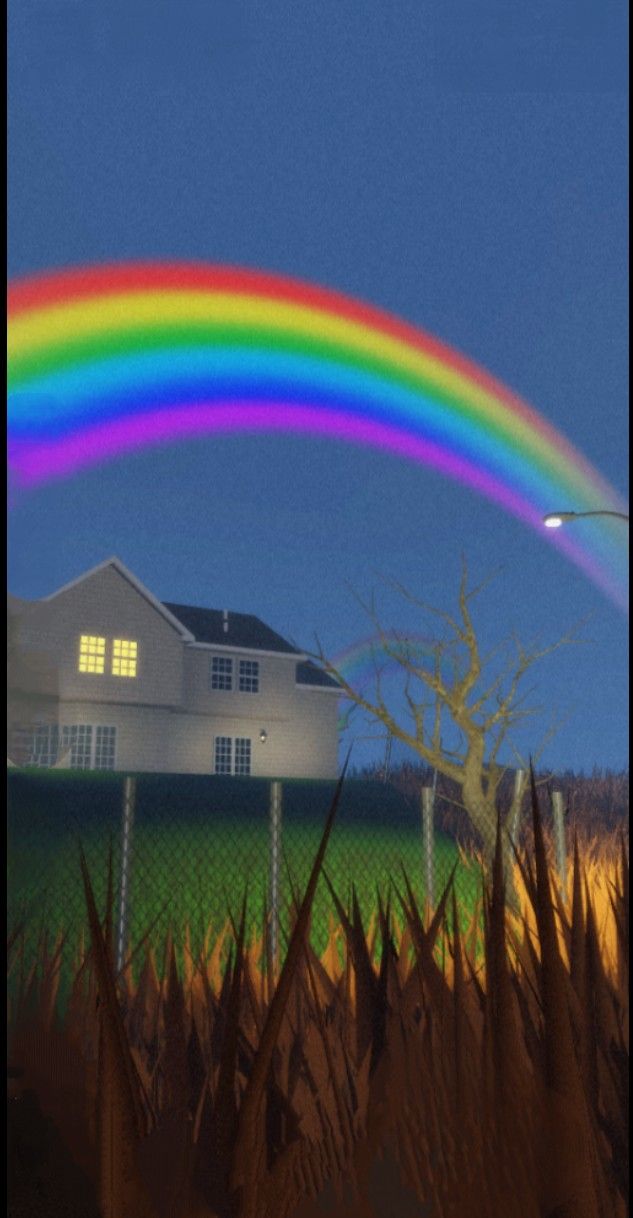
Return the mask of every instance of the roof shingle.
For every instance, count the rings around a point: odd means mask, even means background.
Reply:
[[[323,670],[319,668],[310,661],[297,663],[296,680],[298,684],[316,686],[320,686],[330,688],[341,688],[338,682]]]
[[[303,654],[269,627],[256,616],[228,611],[227,620],[228,629],[224,631],[224,611],[188,606],[167,602],[163,602],[166,609],[175,616],[194,637],[196,642],[297,655]]]
[[[291,655],[303,654],[255,616],[229,611],[226,618],[228,629],[224,630],[225,612],[220,610],[188,606],[163,601],[165,607],[194,637],[200,643],[273,652]],[[301,661],[296,666],[296,684],[331,688],[339,688],[338,682],[310,661]]]

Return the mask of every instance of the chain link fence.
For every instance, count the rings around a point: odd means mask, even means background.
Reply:
[[[243,898],[247,889],[247,938],[268,936],[274,959],[282,960],[290,929],[292,888],[303,897],[335,788],[334,782],[202,776],[140,774],[127,777],[118,773],[21,769],[8,773],[8,930],[23,925],[22,952],[24,965],[42,953],[40,934],[48,934],[49,949],[58,931],[66,933],[65,961],[73,962],[82,937],[88,941],[85,897],[79,859],[79,844],[84,851],[100,915],[106,907],[108,856],[112,848],[115,937],[119,965],[151,927],[150,941],[160,949],[169,928],[180,954],[187,935],[194,956],[214,942],[230,915],[239,924]],[[434,827],[432,792],[427,791],[417,810],[395,788],[377,781],[352,779],[345,781],[323,868],[344,908],[349,910],[353,884],[365,928],[377,910],[377,892],[399,917],[401,911],[390,880],[405,894],[404,871],[420,908],[436,905],[457,862],[455,882],[458,901],[468,921],[481,888],[480,871],[461,862],[455,840]],[[320,878],[313,909],[310,942],[322,953],[332,924],[340,923],[326,881]]]

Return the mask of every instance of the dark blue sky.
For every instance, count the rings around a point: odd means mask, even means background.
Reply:
[[[9,275],[87,262],[144,258],[203,259],[285,272],[360,296],[438,335],[505,380],[572,440],[621,493],[628,493],[627,130],[626,8],[620,0],[522,5],[520,22],[500,3],[414,2],[208,3],[174,0],[9,0]],[[255,612],[283,634],[310,647],[316,630],[330,655],[369,632],[350,587],[366,598],[385,574],[442,608],[454,607],[462,551],[477,582],[500,564],[503,570],[480,602],[477,619],[488,645],[516,630],[525,643],[552,641],[586,613],[585,645],[557,653],[533,671],[534,702],[546,708],[517,739],[526,750],[534,748],[554,714],[570,716],[542,757],[551,767],[627,764],[627,622],[578,571],[533,533],[463,488],[393,457],[295,437],[231,437],[143,453],[36,492],[10,519],[9,587],[17,595],[38,598],[114,552],[162,599]],[[428,633],[431,625],[390,592],[378,592],[385,624]],[[358,742],[355,760],[363,761],[376,746]]]

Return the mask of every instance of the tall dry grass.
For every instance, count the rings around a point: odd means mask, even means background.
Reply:
[[[305,895],[296,899],[293,927],[279,976],[266,956],[267,935],[245,944],[246,906],[196,958],[186,951],[183,974],[178,973],[173,939],[168,935],[161,960],[141,942],[142,970],[135,986],[129,961],[119,978],[113,967],[111,867],[106,916],[100,922],[85,861],[81,858],[91,940],[79,953],[70,1004],[62,1021],[55,1013],[62,942],[41,943],[42,980],[24,968],[10,1022],[10,1059],[24,1071],[21,1088],[35,1091],[45,1117],[53,1122],[93,1190],[103,1218],[414,1218],[622,1218],[628,1213],[628,860],[623,837],[616,852],[584,855],[576,842],[565,902],[560,896],[532,784],[533,851],[516,857],[517,912],[506,911],[499,840],[492,881],[482,888],[483,932],[477,917],[463,934],[451,881],[432,917],[417,908],[407,876],[395,877],[386,907],[378,893],[376,917],[364,928],[354,893],[351,910],[343,907],[322,868],[342,786],[340,781]],[[321,871],[335,909],[326,950],[319,958],[309,945],[310,908]],[[19,970],[19,934],[8,948]],[[229,944],[229,964],[221,967],[222,951]]]

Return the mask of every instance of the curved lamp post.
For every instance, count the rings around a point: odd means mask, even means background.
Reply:
[[[582,512],[567,511],[548,513],[543,518],[543,522],[546,527],[553,528],[561,527],[565,523],[580,518],[605,516],[618,518],[628,522],[629,516],[620,512],[608,510],[598,510]]]

